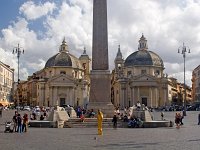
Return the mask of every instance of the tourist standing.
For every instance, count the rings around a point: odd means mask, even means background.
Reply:
[[[77,109],[77,118],[80,118],[82,111],[80,107],[80,105]]]
[[[198,125],[200,125],[200,112],[198,115]]]
[[[119,117],[120,113],[119,106],[118,108],[117,106],[116,113]]]
[[[141,107],[141,105],[139,101],[138,100],[136,106],[139,111]]]
[[[179,128],[180,128],[181,118],[179,117],[181,117],[180,113],[176,113],[175,118],[176,127]]]
[[[103,114],[99,108],[97,117],[98,125],[98,135],[102,135],[102,126],[103,118]]]
[[[117,128],[117,116],[116,113],[113,117],[112,121],[113,123],[113,128]]]
[[[18,114],[16,110],[12,120],[14,124],[13,129],[14,132],[17,132],[17,116]]]
[[[23,119],[22,131],[25,132],[27,132],[28,122],[28,115],[26,114],[24,114]]]
[[[185,125],[183,123],[184,115],[182,113],[182,116],[180,112],[180,124],[183,125]]]
[[[22,119],[20,114],[18,114],[17,117],[17,129],[18,133],[22,133]]]

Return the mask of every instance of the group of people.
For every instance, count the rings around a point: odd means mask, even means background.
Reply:
[[[115,112],[114,110],[114,115],[112,120],[113,124],[113,128],[117,128],[117,122],[118,120],[122,120],[123,122],[127,123],[128,127],[134,128],[135,127],[141,127],[143,122],[142,122],[140,118],[133,116],[131,116],[133,115],[129,113],[132,113],[125,107],[122,113],[119,109],[120,108],[116,108]]]
[[[77,117],[78,118],[80,118],[81,122],[84,122],[85,116],[90,118],[94,118],[96,114],[94,110],[93,109],[87,110],[83,108],[79,107],[78,107],[76,111]]]
[[[12,120],[13,120],[14,126],[13,127],[13,131],[16,132],[20,133],[25,132],[27,132],[28,126],[28,114],[25,113],[22,117],[20,114],[20,112],[19,114],[16,110],[15,113]]]
[[[175,114],[175,123],[177,128],[179,128],[181,124],[182,126],[183,124],[182,119],[183,121],[184,116],[180,114],[182,113],[178,112]]]

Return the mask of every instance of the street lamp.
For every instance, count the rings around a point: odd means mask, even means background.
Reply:
[[[17,54],[18,64],[18,74],[17,87],[17,105],[19,108],[19,85],[20,81],[19,74],[19,61],[21,54],[24,54],[24,49],[23,48],[19,46],[19,43],[18,46],[13,48],[13,52],[11,53],[16,54]],[[19,109],[18,107],[17,111]]]
[[[187,51],[187,49],[189,54],[190,52],[190,51],[189,47],[185,46],[183,42],[183,46],[181,46],[178,48],[178,52],[179,54],[181,50],[181,54],[183,55],[184,63],[184,106],[183,115],[186,116],[186,91],[185,76],[185,59]]]

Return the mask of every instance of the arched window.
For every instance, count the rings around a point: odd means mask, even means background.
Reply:
[[[66,71],[60,71],[60,74],[66,74]]]

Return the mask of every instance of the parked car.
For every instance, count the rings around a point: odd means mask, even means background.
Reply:
[[[23,110],[27,111],[31,111],[31,110],[30,106],[24,106]]]
[[[23,107],[21,106],[16,106],[16,110],[23,110]]]

